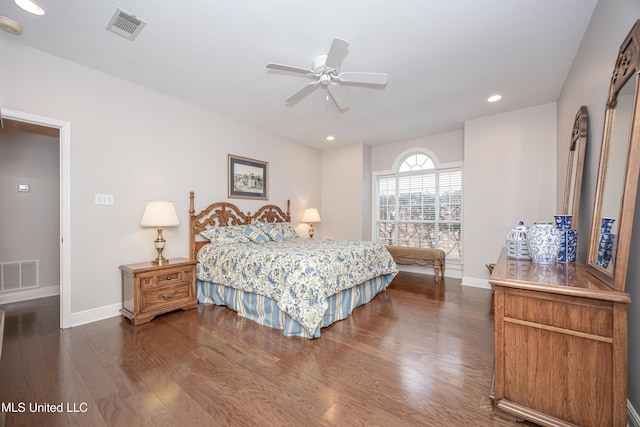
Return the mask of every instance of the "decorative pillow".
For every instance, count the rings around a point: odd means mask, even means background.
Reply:
[[[295,238],[299,238],[299,236],[296,232],[292,226],[290,222],[278,222],[270,224],[276,232],[282,235],[284,239]]]
[[[223,245],[237,243],[249,243],[249,238],[243,233],[247,226],[226,226],[224,227],[217,227],[208,229],[200,233],[201,236],[209,240],[212,244]]]
[[[247,226],[244,231],[244,235],[248,237],[252,241],[260,244],[269,241],[269,236],[263,232],[263,228],[255,225]]]
[[[278,242],[282,240],[283,240],[283,235],[276,230],[272,225],[268,224],[264,224],[263,223],[262,228],[263,233],[267,235],[271,240]]]

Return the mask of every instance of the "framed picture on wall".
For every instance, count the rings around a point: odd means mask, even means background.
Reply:
[[[228,154],[228,198],[235,198],[255,199],[268,200],[268,162],[261,161]]]

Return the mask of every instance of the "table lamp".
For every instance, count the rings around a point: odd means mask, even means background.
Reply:
[[[165,259],[162,254],[164,247],[165,249],[166,242],[162,234],[162,227],[176,226],[179,225],[179,220],[173,203],[169,201],[149,201],[147,204],[141,220],[141,225],[145,227],[156,227],[158,234],[156,239],[154,242],[158,255],[156,259],[151,262],[160,265],[168,263],[168,260]]]
[[[309,237],[312,238],[314,234],[313,223],[317,222],[321,222],[318,210],[315,208],[309,208],[304,211],[302,222],[309,223],[310,228],[309,229]]]

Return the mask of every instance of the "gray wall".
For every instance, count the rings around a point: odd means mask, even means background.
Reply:
[[[603,130],[605,106],[611,77],[620,45],[637,19],[640,18],[640,3],[636,0],[600,0],[573,63],[558,101],[558,189],[558,206],[562,206],[564,190],[569,142],[575,114],[581,105],[587,105],[589,116],[589,133],[580,208],[579,231],[579,261],[585,261],[596,186],[597,172]],[[640,253],[640,210],[636,211],[629,271],[626,290],[631,296],[632,302],[628,309],[629,355],[640,353],[640,311],[638,307],[640,299],[640,265],[635,261]],[[635,359],[630,356],[628,360],[628,399],[637,412],[640,408],[640,368]]]
[[[59,266],[60,247],[59,234],[60,221],[59,212],[59,144],[58,137],[36,133],[27,129],[18,129],[5,120],[5,128],[0,131],[0,237],[0,262],[12,262],[30,260],[39,260],[39,287],[59,286],[60,271]],[[18,184],[30,184],[30,192],[18,192]]]

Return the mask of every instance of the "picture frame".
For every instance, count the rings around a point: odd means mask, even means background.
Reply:
[[[263,200],[268,200],[268,162],[248,158],[229,154],[228,157],[228,198],[235,198]]]

